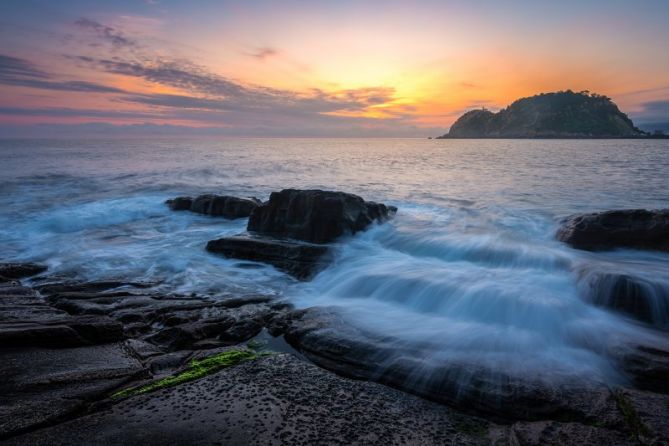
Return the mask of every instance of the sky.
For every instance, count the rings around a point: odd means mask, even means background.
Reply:
[[[669,1],[567,0],[556,2],[500,0],[436,1],[297,1],[57,0],[1,0],[0,9],[0,136],[48,136],[85,134],[130,135],[136,134],[327,137],[374,136],[423,137],[441,135],[464,111],[484,107],[497,111],[519,98],[550,91],[587,90],[611,97],[636,123],[669,123]]]

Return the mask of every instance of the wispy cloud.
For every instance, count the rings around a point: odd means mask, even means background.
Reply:
[[[74,25],[84,30],[92,32],[99,38],[111,44],[115,48],[120,49],[118,48],[136,47],[137,43],[136,41],[127,37],[121,32],[114,28],[84,17],[75,20]]]
[[[303,135],[336,134],[346,128],[358,128],[361,134],[381,128],[389,134],[399,134],[398,125],[415,132],[410,123],[415,109],[395,104],[395,89],[381,86],[352,89],[328,90],[314,88],[297,91],[244,83],[214,72],[188,59],[166,56],[164,52],[152,51],[150,45],[146,45],[121,30],[87,18],[81,18],[74,23],[75,38],[81,45],[74,50],[80,53],[65,55],[69,66],[77,67],[76,73],[87,73],[88,77],[96,74],[104,79],[117,76],[139,79],[143,82],[120,82],[115,85],[128,85],[123,88],[82,79],[67,79],[42,69],[28,60],[10,56],[0,56],[0,84],[27,87],[35,89],[107,94],[106,100],[119,104],[117,111],[70,107],[38,107],[34,108],[0,107],[0,115],[11,116],[62,118],[68,122],[73,118],[126,122],[130,120],[158,123],[191,123],[196,126],[222,127],[231,134],[259,135],[264,134],[280,135],[298,132]],[[253,51],[252,56],[261,61],[275,56],[280,52],[273,47],[261,47]],[[369,110],[383,110],[371,114]],[[95,51],[86,51],[94,45]],[[175,93],[155,92],[169,90]],[[100,41],[106,42],[106,46],[99,45]],[[154,86],[147,90],[146,85]]]
[[[278,54],[278,50],[274,48],[270,47],[260,47],[262,48],[258,48],[249,55],[259,60],[263,61],[274,56]]]
[[[3,79],[28,78],[46,78],[48,75],[36,67],[30,62],[26,60],[6,55],[0,55],[0,81]]]
[[[52,75],[38,68],[32,63],[24,59],[4,55],[0,55],[0,84],[48,90],[80,92],[117,93],[122,93],[125,91],[114,87],[86,81],[55,81]]]

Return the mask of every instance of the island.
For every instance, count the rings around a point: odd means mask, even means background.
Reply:
[[[507,107],[495,113],[484,108],[466,112],[452,125],[448,133],[436,139],[465,138],[666,138],[664,134],[649,134],[636,127],[632,121],[609,97],[587,91],[576,92],[569,90],[549,93],[543,93],[530,97],[518,99]]]

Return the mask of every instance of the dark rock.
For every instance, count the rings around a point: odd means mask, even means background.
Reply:
[[[244,341],[256,335],[262,328],[272,315],[285,309],[280,307],[275,308],[271,296],[254,295],[240,296],[228,299],[206,299],[195,296],[164,296],[140,290],[127,289],[119,291],[87,292],[73,291],[56,293],[47,297],[48,308],[79,319],[93,315],[99,320],[103,317],[112,319],[115,324],[121,324],[125,336],[147,341],[166,350],[176,350],[202,348],[209,348]],[[76,327],[80,332],[85,333],[82,328]],[[87,336],[93,335],[86,331]]]
[[[171,210],[177,211],[190,210],[192,205],[193,201],[192,197],[181,196],[183,197],[177,197],[173,199],[170,199],[165,202]]]
[[[343,235],[350,235],[363,230],[375,221],[381,222],[391,217],[397,211],[394,207],[372,202],[366,202],[359,196],[347,193],[317,190],[304,190],[286,189],[271,194],[269,201],[258,207],[250,217],[247,230],[259,234],[296,239],[313,243],[328,243]]]
[[[267,263],[302,280],[310,278],[327,264],[325,257],[329,249],[324,246],[290,241],[248,236],[234,236],[210,241],[206,244],[206,249],[211,252],[223,255],[227,257]]]
[[[146,360],[150,358],[164,354],[163,350],[154,345],[144,341],[136,339],[127,339],[124,345],[128,347],[132,352],[134,356],[141,360]]]
[[[32,287],[45,295],[69,292],[92,293],[124,287],[141,288],[148,288],[156,285],[155,283],[145,282],[131,282],[116,280],[99,280],[86,282],[74,281],[59,281],[53,282],[49,281],[35,285]]]
[[[351,380],[334,375],[289,355],[281,354],[243,363],[198,380],[155,392],[126,399],[104,410],[55,426],[10,439],[6,445],[41,444],[60,445],[89,444],[93,437],[97,445],[156,445],[199,444],[251,445],[256,444],[317,445],[490,445],[489,435],[496,434],[502,444],[512,444],[505,429],[483,419],[459,414],[451,409],[374,383]]]
[[[29,349],[0,349],[0,374],[3,378],[0,382],[0,440],[28,429],[55,422],[84,409],[91,401],[105,397],[111,390],[118,387],[130,379],[144,373],[141,364],[129,354],[124,346],[118,343],[104,345],[62,349],[33,348]]]
[[[349,324],[336,309],[315,307],[291,312],[272,320],[268,330],[274,335],[283,334],[287,342],[318,365],[348,377],[376,381],[465,411],[493,416],[500,419],[525,420],[555,419],[560,420],[586,420],[614,427],[620,420],[613,395],[607,387],[598,383],[569,380],[551,382],[528,376],[522,377],[507,376],[503,370],[489,370],[480,364],[456,363],[445,359],[432,361],[430,351],[385,336],[381,337]]]
[[[47,270],[47,266],[42,264],[32,263],[0,263],[0,281],[4,281],[18,279],[35,275],[43,272]]]
[[[630,248],[669,251],[669,210],[618,210],[596,213],[576,215],[565,219],[557,233],[558,239],[580,249],[595,250],[618,248]]]
[[[662,346],[620,346],[620,350],[613,353],[620,358],[621,365],[623,369],[637,388],[662,393],[669,394],[669,337],[666,337],[666,343]]]
[[[258,203],[253,200],[228,196],[206,195],[202,195],[195,199],[191,207],[191,211],[214,216],[220,216],[231,219],[242,218],[249,217],[254,210],[258,207]]]
[[[630,434],[600,427],[573,422],[562,423],[554,421],[539,421],[537,422],[518,422],[513,424],[510,429],[509,437],[514,439],[518,445],[527,446],[540,446],[549,445],[572,446],[592,445],[625,446],[630,445]]]
[[[215,338],[234,324],[234,319],[229,317],[216,320],[208,319],[201,321],[187,323],[164,329],[153,335],[149,336],[146,340],[151,343],[164,346],[170,350],[176,350],[191,349],[199,341],[210,338]]]
[[[256,198],[248,199],[229,196],[224,196],[209,194],[197,196],[194,200],[190,197],[179,197],[165,201],[171,209],[176,211],[187,210],[197,213],[214,216],[221,216],[230,219],[245,218],[249,217],[256,207],[261,204]]]
[[[579,288],[585,300],[595,305],[621,312],[640,320],[651,324],[660,329],[669,330],[669,278],[664,271],[656,271],[647,265],[640,265],[635,269],[626,270],[625,266],[593,263],[591,262],[577,269]]]
[[[6,286],[0,286],[0,293],[3,297],[0,301],[0,345],[11,347],[45,346],[54,347],[66,347],[113,342],[124,339],[122,324],[106,317],[94,316],[73,316],[49,305],[37,296],[35,292],[26,287]]]
[[[617,393],[618,402],[621,409],[625,414],[625,420],[633,432],[633,436],[643,444],[669,444],[669,417],[666,416],[669,412],[669,395],[665,395],[630,389],[620,389]]]

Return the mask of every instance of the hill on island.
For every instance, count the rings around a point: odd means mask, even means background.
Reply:
[[[592,94],[587,91],[578,92],[568,91],[545,93],[517,100],[507,107],[496,113],[483,109],[469,111],[460,117],[451,127],[449,133],[439,138],[619,138],[642,137],[647,135],[635,126],[628,116],[620,111],[616,104],[607,96]]]

